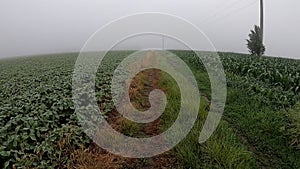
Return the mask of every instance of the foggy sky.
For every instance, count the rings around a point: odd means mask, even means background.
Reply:
[[[53,53],[79,51],[91,35],[100,28],[111,21],[127,15],[143,12],[159,12],[171,14],[184,18],[198,27],[205,33],[212,42],[218,51],[242,52],[247,54],[246,42],[250,29],[259,24],[259,0],[150,0],[109,0],[105,1],[95,0],[28,0],[24,1],[12,0],[0,0],[0,58],[6,57]],[[265,35],[266,55],[296,58],[300,59],[299,49],[300,29],[300,0],[265,0]],[[148,42],[141,44],[134,40],[128,41],[127,48],[159,47],[161,42],[160,37],[152,37],[147,39]],[[166,48],[178,48],[177,44],[167,40],[166,43]]]

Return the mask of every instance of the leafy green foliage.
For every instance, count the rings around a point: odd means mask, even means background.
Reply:
[[[55,168],[64,168],[69,161],[71,156],[70,151],[78,148],[91,141],[83,132],[79,125],[74,109],[72,98],[72,77],[75,63],[78,54],[72,54],[40,56],[1,60],[0,65],[0,131],[0,168],[9,168],[13,166],[26,166],[30,168],[48,168],[47,166]],[[104,65],[99,68],[96,81],[96,96],[100,104],[105,104],[102,110],[104,114],[110,111],[113,107],[110,95],[110,79],[117,64],[128,52],[114,52],[108,54],[108,59],[104,59]],[[63,142],[61,149],[58,149],[58,144]]]
[[[255,155],[259,166],[267,168],[300,168],[299,160],[300,156],[300,152],[290,147],[293,146],[297,149],[299,136],[298,123],[299,125],[298,117],[299,115],[297,107],[293,108],[300,98],[299,84],[300,60],[278,58],[262,57],[252,57],[248,55],[229,53],[219,53],[227,76],[228,91],[224,117],[229,124],[242,136],[242,140],[246,140],[246,144]],[[174,52],[179,53],[184,60],[198,70],[196,77],[205,70],[201,61],[190,51],[186,56],[182,51]],[[205,57],[209,57],[209,53],[199,52]],[[286,113],[284,109],[289,109],[294,108]],[[207,86],[204,82],[199,85]]]
[[[249,39],[247,41],[247,46],[251,55],[254,55],[259,56],[263,55],[265,51],[265,47],[262,42],[262,35],[261,30],[259,26],[255,25],[254,28],[255,29],[250,31],[252,32],[249,34]]]
[[[76,123],[71,117],[73,113],[73,104],[71,98],[71,76],[74,60],[68,56],[39,57],[23,58],[17,59],[5,60],[0,62],[1,80],[0,102],[1,106],[0,111],[0,122],[1,128],[0,137],[1,147],[0,164],[2,167],[11,166],[19,161],[28,154],[34,154],[35,147],[43,142],[51,133],[55,129],[60,127],[66,123]]]
[[[283,128],[289,124],[284,111],[280,110],[275,110],[271,107],[258,100],[256,95],[250,97],[247,92],[243,89],[234,87],[230,89],[227,96],[228,100],[225,109],[225,115],[232,126],[238,130],[248,141],[251,147],[252,147],[252,151],[256,154],[257,160],[261,166],[268,168],[299,168],[300,164],[299,162],[300,152],[292,149],[289,145],[289,137],[284,134]]]
[[[90,139],[84,134],[79,126],[76,126],[68,124],[66,125],[62,125],[62,127],[53,130],[49,136],[42,142],[34,148],[34,153],[29,154],[27,153],[14,165],[16,166],[30,168],[66,168],[71,165],[70,160],[72,157],[72,153],[76,150],[80,148],[81,146],[84,147],[90,143]]]
[[[91,141],[83,132],[74,113],[74,106],[72,100],[72,76],[77,54],[64,54],[39,57],[27,57],[15,59],[9,59],[0,61],[0,154],[0,168],[22,167],[29,168],[67,168],[71,163],[71,152],[87,144]],[[276,111],[283,108],[288,109],[294,106],[300,99],[300,60],[260,57],[252,57],[248,55],[229,53],[220,53],[227,78],[228,87],[235,90],[228,99],[228,103],[232,103],[227,109],[227,113],[235,127],[242,131],[252,143],[256,143],[257,151],[265,153],[270,158],[277,160],[276,166],[297,167],[297,153],[289,149],[287,145],[298,147],[299,133],[296,109],[287,113],[288,119],[284,118],[284,114]],[[221,160],[227,159],[222,163],[235,168],[237,164],[252,163],[251,157],[247,152],[238,157],[233,155],[227,157],[217,153],[222,150],[237,155],[245,150],[233,137],[234,133],[227,124],[222,124],[217,135],[203,147],[195,144],[195,148],[205,154],[204,161],[214,158],[208,166],[214,166]],[[104,115],[114,109],[110,94],[110,87],[112,75],[118,64],[129,52],[112,52],[107,55],[97,73],[95,88],[99,106]],[[205,73],[205,68],[201,61],[196,57],[194,52],[186,51],[172,51],[193,67],[201,72],[195,74],[200,83],[199,88],[209,96],[210,89],[209,78],[201,76]],[[211,53],[207,52],[199,52],[210,66],[219,66],[209,57]],[[195,159],[196,152],[183,151]],[[223,130],[229,131],[227,136],[222,135]],[[197,138],[198,129],[193,133],[193,137]],[[218,139],[225,139],[225,142],[217,142]],[[239,163],[235,163],[235,159],[239,159]],[[117,72],[121,77],[123,72]]]
[[[258,100],[277,109],[292,107],[300,98],[300,60],[265,57],[252,57],[246,54],[226,53],[219,53],[227,78],[227,82],[228,86],[236,87],[245,89],[249,95],[256,95]],[[201,61],[205,60],[208,66],[215,66],[213,61],[207,59],[214,53],[206,52],[199,52],[202,60],[197,57],[195,53],[190,51],[171,51],[179,56],[188,63],[192,65],[199,70],[206,72],[205,66]]]
[[[285,108],[289,108],[295,104],[300,98],[300,61],[298,60],[278,58],[262,57],[259,58],[255,57],[251,57],[247,55],[228,53],[220,53],[223,63],[224,68],[227,73],[227,79],[229,85],[233,85],[237,84],[236,81],[240,82],[238,87],[246,89],[250,95],[256,95],[260,97],[260,101],[266,104],[278,109]]]
[[[296,104],[295,107],[287,112],[287,115],[289,122],[287,127],[283,126],[282,128],[282,132],[284,132],[290,139],[289,144],[295,148],[295,149],[300,150],[300,102]]]

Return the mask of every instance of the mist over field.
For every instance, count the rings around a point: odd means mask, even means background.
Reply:
[[[105,1],[87,0],[0,0],[0,169],[21,168],[58,168],[62,169],[85,168],[109,168],[118,169],[137,168],[166,169],[183,168],[203,169],[220,168],[243,168],[247,169],[268,168],[300,168],[300,57],[299,53],[300,25],[300,1],[292,0],[154,0],[111,0]]]
[[[250,31],[255,24],[259,24],[259,0],[203,0],[175,1],[169,0],[161,1],[157,0],[149,1],[141,1],[137,0],[123,1],[114,0],[106,1],[77,1],[63,0],[41,1],[29,0],[25,1],[7,0],[0,1],[0,58],[6,57],[67,52],[76,52],[80,50],[84,44],[93,33],[106,24],[121,17],[143,12],[158,12],[165,13],[181,17],[192,23],[204,32],[212,42],[218,51],[223,51],[248,53],[246,46],[246,40]],[[300,36],[299,11],[300,2],[295,0],[273,0],[265,2],[265,35],[266,55],[295,58],[299,59],[300,57],[298,48]],[[162,46],[161,37],[155,36],[142,37],[130,40],[119,47],[119,49],[130,49],[159,48]],[[182,49],[182,45],[169,39],[165,39],[165,48],[170,49]],[[132,23],[138,26],[138,23]]]

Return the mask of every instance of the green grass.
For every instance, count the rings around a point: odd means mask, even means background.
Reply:
[[[299,168],[300,162],[299,160],[300,156],[299,152],[294,152],[289,145],[287,139],[282,131],[282,128],[287,125],[287,119],[283,111],[275,111],[252,98],[246,95],[244,91],[238,90],[229,90],[228,97],[228,103],[225,109],[225,115],[232,126],[245,136],[249,142],[255,149],[254,153],[255,153],[257,158],[261,165],[265,167],[286,168]]]
[[[299,138],[299,109],[298,107],[288,112],[282,110],[278,110],[271,105],[267,105],[261,102],[261,97],[258,95],[249,95],[248,91],[240,87],[239,81],[230,82],[236,84],[228,86],[227,100],[223,119],[225,119],[227,123],[234,131],[236,134],[241,136],[240,140],[252,151],[259,167],[274,168],[300,168],[300,152],[295,150],[290,146],[291,140],[297,142]],[[210,88],[209,84],[207,84],[207,76],[204,72],[193,67],[193,71],[199,83],[200,88],[205,94],[209,96]]]
[[[192,129],[188,135],[174,150],[181,162],[181,167],[184,168],[251,168],[255,167],[255,160],[251,152],[248,151],[246,146],[241,143],[234,131],[230,127],[226,121],[222,120],[217,129],[209,140],[203,144],[198,144],[199,135],[207,115],[207,111],[209,104],[204,97],[202,97],[200,107],[198,118]],[[161,87],[167,89],[168,97],[168,104],[164,113],[167,118],[163,120],[164,122],[164,126],[170,126],[173,122],[167,115],[173,116],[177,106],[178,106],[178,98],[180,98],[178,87],[172,77],[164,73],[161,82]]]
[[[201,66],[191,66],[192,70],[197,80],[199,89],[202,95],[198,119],[187,137],[171,151],[176,154],[180,162],[179,168],[300,168],[300,149],[299,144],[300,140],[299,77],[299,61],[285,59],[253,58],[247,55],[229,54],[224,54],[223,60],[228,82],[228,95],[224,115],[217,129],[209,140],[202,144],[198,143],[199,135],[208,112],[210,93],[210,84],[208,76]],[[34,168],[46,166],[54,168],[66,166],[70,164],[69,160],[72,155],[68,150],[77,149],[90,141],[78,125],[71,96],[72,85],[72,75],[77,54],[69,54],[29,57],[0,60],[0,131],[0,168],[16,166],[21,167]],[[109,81],[111,74],[123,57],[130,52],[112,52],[104,61],[104,66],[99,70],[96,82],[96,94],[98,99],[110,103],[107,92],[110,88]],[[162,132],[170,127],[176,119],[180,105],[180,95],[176,82],[169,76],[165,74],[160,82],[161,87],[168,90],[168,104],[164,113],[161,117],[163,125]],[[137,124],[124,124],[123,133],[134,136],[141,134],[135,132],[141,129]],[[64,141],[67,149],[58,151],[57,144]],[[181,52],[183,55],[187,54],[186,50]],[[59,160],[57,156],[65,156]],[[111,105],[106,112],[110,111],[112,106]],[[67,135],[71,138],[64,139]],[[299,102],[295,106],[294,102]]]
[[[282,129],[284,132],[288,132],[286,134],[289,138],[289,142],[291,146],[292,146],[299,151],[300,151],[300,102],[299,102],[294,106],[295,107],[287,112],[286,113],[289,123],[287,127],[283,127]]]

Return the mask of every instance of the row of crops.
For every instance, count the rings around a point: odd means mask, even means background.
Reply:
[[[226,53],[219,53],[227,77],[227,81],[228,85],[240,85],[235,87],[241,87],[247,89],[248,93],[254,95],[260,95],[260,101],[265,103],[265,104],[273,106],[278,109],[285,108],[289,108],[296,104],[296,102],[300,100],[300,60],[278,58],[262,57],[255,57],[244,54]],[[205,72],[205,68],[200,59],[196,56],[194,52],[184,51],[173,51],[173,52]],[[199,54],[202,60],[207,61],[210,55],[214,55],[214,53],[204,52],[200,52]],[[214,63],[214,60],[209,62]],[[237,80],[241,83],[236,83]]]
[[[77,117],[74,113],[74,106],[72,100],[72,77],[77,54],[64,54],[39,57],[33,57],[2,60],[0,62],[0,143],[0,168],[22,167],[27,168],[65,168],[72,164],[73,157],[71,155],[75,150],[88,145],[91,141],[82,131],[78,123]],[[220,53],[221,59],[226,72],[228,85],[238,85],[248,90],[250,94],[261,96],[261,102],[280,108],[287,108],[294,105],[300,98],[299,81],[300,61],[286,59],[272,58],[260,58],[244,55],[225,53]],[[102,111],[107,114],[113,107],[110,95],[110,80],[113,72],[122,58],[132,52],[113,52],[108,55],[103,64],[99,69],[95,85],[96,89],[96,96],[100,101],[98,106],[106,108]],[[204,70],[203,65],[193,52],[185,51],[171,51],[198,68]],[[209,60],[210,53],[202,53],[203,58]],[[211,61],[211,65],[214,66],[214,61]],[[233,83],[238,80],[241,83]]]
[[[300,102],[299,84],[300,60],[262,57],[257,57],[246,55],[230,53],[219,53],[227,76],[227,99],[224,112],[223,117],[238,134],[242,142],[248,146],[248,150],[252,152],[256,160],[256,164],[262,168],[300,168],[299,160],[300,156],[299,146],[300,140],[299,134],[300,128],[299,124],[300,116],[299,106]],[[206,71],[201,61],[197,58],[193,52],[174,51],[184,59],[193,65],[193,70],[201,74]],[[204,52],[199,52],[202,59],[211,66],[217,66],[215,60],[206,58],[214,53]],[[199,85],[207,86],[204,82]],[[205,94],[210,92],[207,89]],[[207,77],[199,76],[205,79]]]
[[[58,142],[70,129],[74,128],[76,121],[73,115],[73,109],[71,97],[71,78],[74,61],[74,56],[67,55],[62,57],[58,56],[23,58],[12,60],[3,60],[0,67],[1,71],[0,112],[0,121],[1,125],[0,140],[1,144],[0,151],[0,160],[1,168],[12,167],[13,164],[17,166],[29,166],[33,167],[38,165],[47,166],[50,162],[59,163],[61,162],[54,161],[58,155],[63,155],[63,151],[56,151],[56,147],[55,142]]]
[[[244,85],[249,87],[249,92],[260,93],[263,97],[263,101],[265,100],[266,104],[272,105],[281,108],[287,107],[289,108],[295,104],[300,100],[300,61],[298,60],[287,59],[277,58],[257,57],[253,57],[244,55],[238,55],[221,53],[220,55],[223,61],[225,70],[235,75],[239,76],[244,83]]]
[[[77,54],[65,54],[60,56],[55,55],[39,57],[35,57],[1,60],[0,63],[0,126],[0,168],[9,168],[14,166],[18,167],[33,168],[63,168],[70,164],[70,152],[89,143],[90,139],[84,134],[78,124],[77,118],[74,112],[74,108],[72,98],[72,77]],[[98,104],[107,104],[104,111],[108,112],[112,108],[110,99],[108,92],[110,89],[110,79],[112,74],[120,59],[128,53],[117,52],[110,55],[99,70],[96,82],[96,94],[98,99],[103,101]]]

